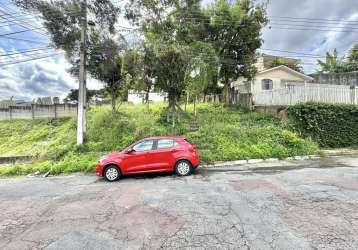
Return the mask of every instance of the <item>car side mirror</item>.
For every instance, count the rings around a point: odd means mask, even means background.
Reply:
[[[126,154],[129,154],[136,151],[132,148],[125,151]]]

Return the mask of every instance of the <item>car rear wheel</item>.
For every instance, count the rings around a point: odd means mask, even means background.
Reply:
[[[107,167],[106,168],[104,172],[104,176],[107,181],[111,182],[115,181],[119,179],[121,175],[120,169],[116,166],[115,165],[111,165]]]
[[[181,160],[177,162],[175,166],[175,171],[177,175],[181,176],[185,176],[190,175],[192,171],[192,167],[191,163],[186,160]]]

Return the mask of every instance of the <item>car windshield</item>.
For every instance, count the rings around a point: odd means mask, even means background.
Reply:
[[[137,152],[145,151],[150,150],[152,149],[153,145],[153,140],[146,140],[148,141],[144,141],[139,143],[134,146],[133,145],[133,150]]]

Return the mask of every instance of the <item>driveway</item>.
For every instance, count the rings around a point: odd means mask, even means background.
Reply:
[[[170,175],[159,175],[128,177],[116,183],[108,183],[96,177],[79,174],[64,177],[0,179],[0,249],[152,249],[358,249],[358,166],[358,158],[348,157],[313,161],[306,161],[295,167],[285,171],[283,167],[244,172],[233,169],[220,171],[200,169],[195,175],[182,178]]]

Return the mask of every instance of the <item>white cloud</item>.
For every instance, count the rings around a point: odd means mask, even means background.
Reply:
[[[358,42],[358,17],[357,0],[351,0],[340,1],[334,0],[294,0],[290,1],[284,0],[271,0],[268,6],[268,14],[272,23],[287,24],[285,25],[277,25],[271,24],[273,29],[267,29],[263,32],[264,48],[292,51],[314,54],[323,55],[328,51],[332,51],[336,48],[342,56],[353,44]],[[305,63],[304,68],[307,73],[312,73],[316,68],[315,64],[318,59],[306,57],[301,59]],[[321,30],[348,30],[351,32],[336,32],[328,31],[308,30],[311,26]],[[291,19],[294,18],[299,18],[316,19],[300,23],[300,19]],[[283,28],[287,27],[292,30],[288,30],[274,28],[275,26]],[[290,17],[290,19],[281,19],[277,17]],[[282,53],[275,53],[279,55],[289,55]],[[304,25],[302,26],[291,26],[293,25]],[[345,21],[355,21],[349,23]],[[303,29],[301,30],[293,30],[294,29]]]
[[[38,97],[47,96],[58,96],[62,98],[66,96],[70,89],[74,88],[78,88],[78,82],[66,71],[70,66],[63,56],[56,58],[50,58],[13,65],[0,69],[0,99],[7,99],[13,96],[16,99],[23,99],[30,100]],[[103,86],[100,82],[89,77],[87,85],[89,89],[98,89]]]

